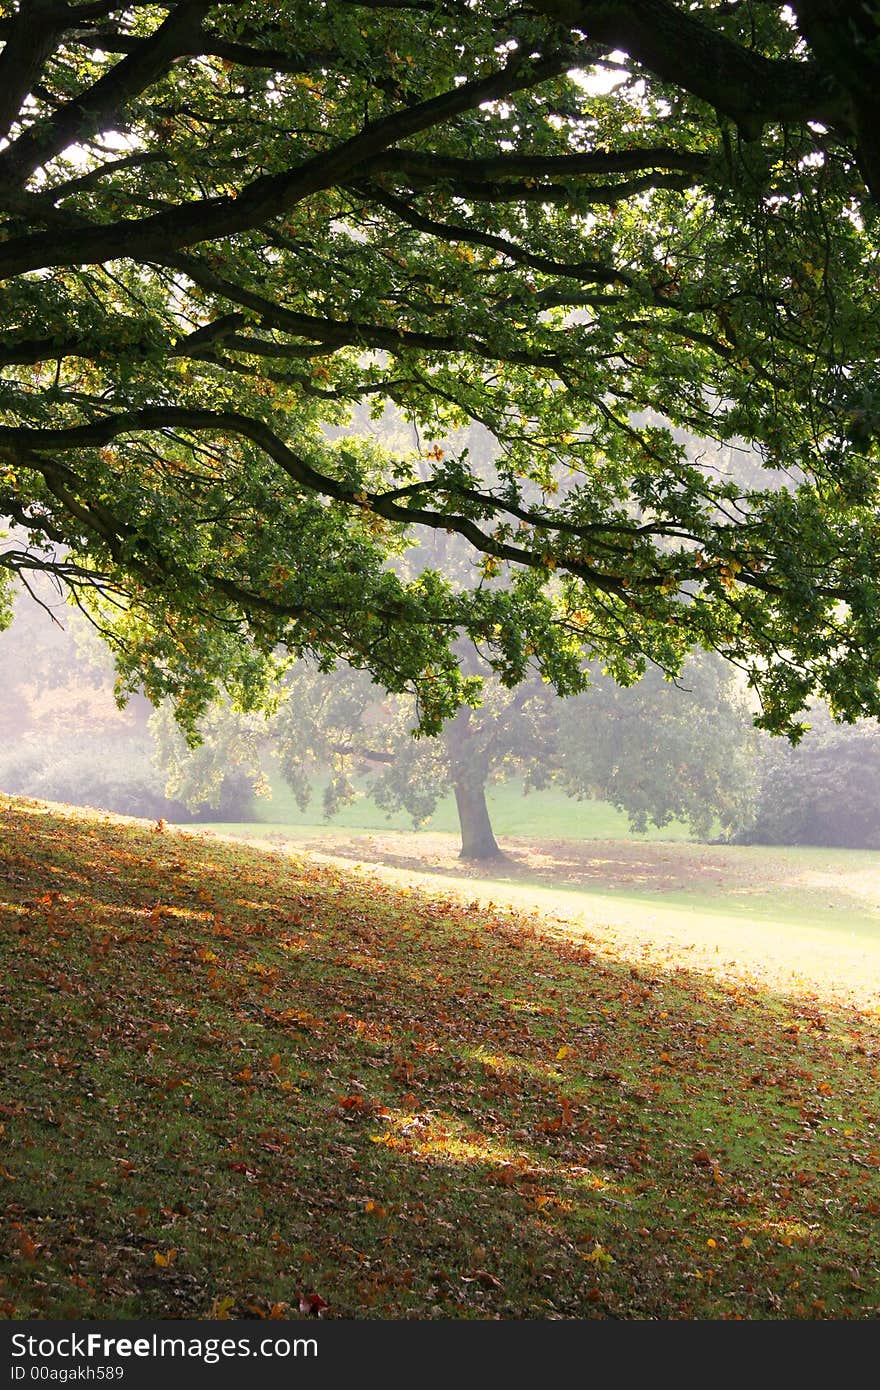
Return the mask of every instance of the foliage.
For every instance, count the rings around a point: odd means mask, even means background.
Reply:
[[[738,837],[742,843],[816,845],[880,849],[880,734],[875,724],[861,723],[853,729],[842,729],[815,714],[815,729],[785,757],[771,755],[753,818]]]
[[[527,682],[514,694],[490,677],[482,687],[479,707],[462,709],[435,738],[414,738],[415,713],[411,702],[403,698],[378,700],[375,688],[356,672],[340,672],[330,681],[298,667],[288,679],[289,694],[272,726],[282,770],[289,785],[298,790],[304,806],[316,768],[334,769],[324,795],[324,811],[330,815],[357,794],[352,774],[368,775],[371,796],[385,809],[405,809],[417,825],[428,818],[447,789],[466,780],[482,786],[524,771],[528,785],[546,784],[553,772],[552,743],[556,716],[550,690],[535,681]],[[471,657],[469,671],[479,669]]]
[[[510,686],[534,664],[562,691],[578,690],[593,659],[627,682],[650,660],[674,672],[692,647],[715,648],[747,669],[768,727],[793,731],[812,690],[824,692],[841,717],[878,712],[877,321],[876,208],[880,179],[876,110],[878,23],[872,7],[807,0],[691,7],[680,0],[532,0],[513,8],[496,0],[165,1],[44,0],[0,12],[0,267],[4,336],[0,359],[0,506],[25,536],[3,546],[0,569],[54,572],[95,613],[118,657],[121,688],[174,696],[185,728],[221,683],[246,707],[266,695],[284,650],[328,666],[343,656],[393,691],[417,689],[423,728],[434,729],[476,690],[455,659],[462,635],[477,641]],[[463,536],[477,563],[465,589],[437,571],[403,579],[391,564],[412,535],[428,529]],[[339,435],[352,411],[393,401],[418,432],[418,446],[391,449]],[[748,488],[695,462],[672,430],[755,451],[757,478]],[[502,449],[489,477],[441,439],[477,420]]]
[[[201,723],[199,745],[193,748],[187,745],[167,706],[155,712],[150,719],[154,764],[162,772],[165,794],[184,804],[193,819],[246,819],[251,811],[254,795],[264,794],[267,788],[260,764],[266,737],[263,717],[242,715],[219,704],[212,707]]]
[[[659,672],[650,670],[636,688],[624,690],[609,680],[561,705],[557,757],[567,787],[581,796],[597,795],[628,813],[633,830],[644,831],[649,823],[664,825],[675,819],[689,822],[695,836],[708,839],[716,823],[728,833],[751,819],[760,778],[759,742],[745,702],[720,664],[703,657],[686,665],[679,688],[664,680]],[[786,747],[779,755],[780,764],[791,750]]]
[[[339,1317],[569,1318],[877,1318],[880,1265],[870,1231],[877,1214],[877,1013],[768,992],[722,971],[720,980],[642,963],[621,933],[621,957],[564,936],[564,925],[390,887],[387,883],[230,845],[6,803],[0,811],[0,853],[4,867],[0,1055],[7,1140],[0,1172],[0,1315],[13,1318],[296,1317],[317,1293]]]
[[[330,817],[365,793],[388,812],[404,809],[417,826],[428,819],[449,789],[456,791],[465,857],[490,857],[499,851],[485,817],[483,842],[471,804],[475,798],[483,807],[485,788],[519,776],[526,792],[556,784],[573,796],[602,798],[627,812],[634,830],[686,819],[696,834],[707,837],[717,821],[727,830],[748,820],[755,791],[757,738],[744,702],[723,665],[706,657],[688,664],[681,686],[673,686],[653,672],[635,688],[624,690],[595,670],[588,692],[561,702],[547,684],[532,678],[512,692],[486,672],[478,707],[461,709],[435,738],[413,737],[413,704],[402,697],[380,697],[366,673],[344,669],[329,677],[300,662],[285,675],[277,714],[268,722],[219,707],[198,727],[203,743],[190,751],[166,711],[154,717],[160,765],[169,773],[168,792],[194,805],[209,799],[231,767],[239,767],[260,783],[270,762],[275,760],[303,811],[309,805],[316,780],[324,777],[323,812]],[[480,669],[474,656],[460,658],[470,674]]]
[[[0,565],[0,633],[11,625],[13,615],[14,585],[11,571],[5,571]],[[0,542],[4,537],[0,531]]]

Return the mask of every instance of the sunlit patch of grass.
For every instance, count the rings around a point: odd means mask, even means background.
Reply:
[[[814,1243],[821,1238],[821,1227],[814,1225],[808,1225],[802,1221],[763,1220],[751,1222],[750,1229],[777,1240],[787,1247],[795,1242]]]
[[[563,1073],[556,1064],[491,1052],[481,1047],[471,1050],[466,1050],[464,1054],[492,1074],[509,1077],[515,1082],[517,1078],[530,1078],[545,1083],[559,1083],[562,1079]]]
[[[393,1127],[376,1136],[371,1136],[376,1142],[400,1153],[405,1153],[415,1158],[449,1164],[494,1163],[501,1164],[510,1161],[510,1151],[494,1144],[484,1136],[435,1119],[428,1124],[414,1125],[411,1117],[392,1117],[388,1121]]]

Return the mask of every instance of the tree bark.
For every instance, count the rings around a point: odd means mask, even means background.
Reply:
[[[460,858],[470,860],[487,860],[505,857],[495,839],[488,812],[483,782],[460,780],[453,784],[460,825],[462,844]]]

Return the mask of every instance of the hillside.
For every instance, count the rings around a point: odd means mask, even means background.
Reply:
[[[737,980],[620,962],[598,945],[543,934],[540,918],[417,892],[341,868],[126,820],[0,797],[2,1236],[0,1312],[7,1317],[298,1316],[316,1294],[340,1317],[570,1318],[873,1317],[880,1315],[880,1019],[878,1012],[750,989]]]

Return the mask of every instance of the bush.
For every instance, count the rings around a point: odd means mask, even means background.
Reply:
[[[880,733],[876,724],[865,723],[847,729],[834,726],[795,748],[777,754],[765,778],[753,823],[736,837],[739,843],[801,845],[880,849]]]
[[[27,735],[0,755],[0,786],[6,792],[100,809],[145,818],[190,819],[184,805],[165,797],[162,777],[152,763],[152,742],[149,738],[113,735],[92,739],[70,737],[47,738],[43,735]]]
[[[255,793],[253,777],[238,769],[226,773],[216,798],[196,804],[189,800],[183,814],[177,819],[199,822],[247,822],[255,819],[254,810]]]

